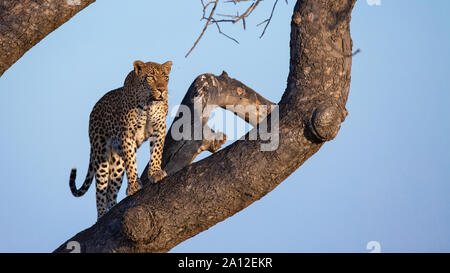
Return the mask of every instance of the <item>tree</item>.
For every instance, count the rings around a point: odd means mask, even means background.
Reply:
[[[67,241],[76,241],[80,243],[82,252],[165,252],[189,238],[242,210],[271,191],[315,153],[327,141],[334,139],[347,114],[345,107],[348,96],[351,76],[352,46],[350,27],[351,12],[356,0],[297,0],[291,20],[290,67],[287,85],[276,111],[260,111],[261,106],[275,106],[247,86],[223,73],[219,76],[204,73],[195,79],[181,103],[189,109],[193,109],[195,100],[201,100],[203,108],[212,104],[222,107],[236,104],[256,106],[254,110],[246,113],[238,109],[232,111],[256,127],[246,135],[246,141],[238,141],[216,153],[224,141],[215,139],[185,140],[172,139],[173,124],[167,135],[164,150],[163,165],[169,176],[156,185],[148,183],[145,170],[141,179],[144,185],[143,190],[123,200],[93,226],[79,233]],[[81,1],[79,5],[69,5],[67,1],[39,0],[35,3],[28,1],[5,1],[0,4],[0,47],[3,53],[0,59],[0,73],[2,73],[36,43],[93,1]],[[261,151],[261,145],[266,144],[263,139],[250,139],[249,135],[258,129],[260,120],[266,120],[269,131],[278,129],[278,148],[272,151]],[[221,135],[205,126],[209,116],[193,116],[190,121],[195,125],[195,118],[201,118],[200,125],[207,134]],[[197,155],[205,149],[215,153],[201,161],[191,164]],[[59,247],[56,252],[66,252],[67,242]],[[205,25],[218,23],[211,18]],[[215,6],[219,1],[211,1]]]
[[[0,76],[30,49],[46,36],[71,18],[77,13],[95,1],[96,0],[86,0],[80,1],[79,5],[75,5],[70,1],[40,0],[34,1],[0,1],[0,48],[1,52],[0,59]]]

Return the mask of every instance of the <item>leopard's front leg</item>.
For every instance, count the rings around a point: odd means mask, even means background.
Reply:
[[[157,183],[165,177],[167,176],[167,173],[163,170],[161,168],[163,151],[165,138],[165,133],[166,129],[165,120],[161,120],[163,121],[154,125],[152,134],[150,136],[150,151],[151,155],[150,162],[150,166],[148,176],[150,181],[153,181],[153,183]]]
[[[128,196],[134,194],[142,188],[140,180],[137,172],[136,157],[137,145],[135,139],[130,135],[122,138],[121,156],[124,162],[128,183],[126,193]]]

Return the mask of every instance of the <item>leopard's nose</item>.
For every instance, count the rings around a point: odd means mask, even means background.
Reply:
[[[159,88],[157,89],[158,93],[158,98],[163,98],[163,94],[164,90],[163,88]]]

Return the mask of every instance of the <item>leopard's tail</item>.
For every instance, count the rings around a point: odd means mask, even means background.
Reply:
[[[92,161],[90,161],[87,175],[83,184],[78,190],[76,187],[75,181],[76,179],[76,172],[78,171],[74,167],[71,171],[69,183],[70,188],[72,193],[75,197],[79,197],[85,194],[89,188],[93,180],[94,174],[95,174],[94,169],[92,163]]]

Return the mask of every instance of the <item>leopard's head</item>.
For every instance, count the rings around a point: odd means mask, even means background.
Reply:
[[[149,62],[145,63],[138,60],[134,62],[134,72],[138,77],[145,90],[147,90],[150,94],[150,99],[154,101],[167,101],[167,87],[169,79],[169,74],[171,69],[172,63],[170,60],[162,64],[160,64],[153,62]]]

